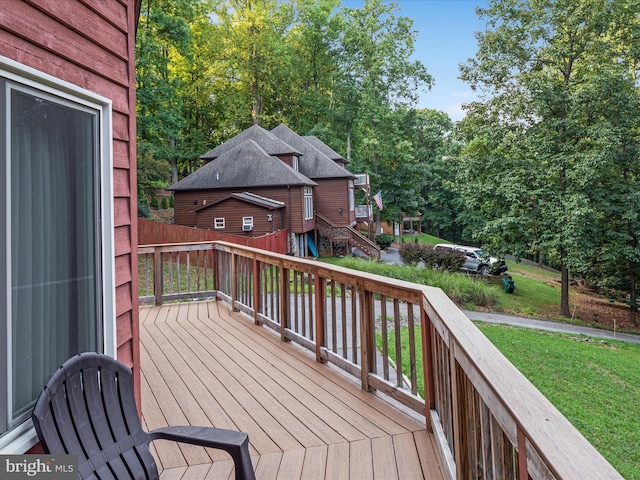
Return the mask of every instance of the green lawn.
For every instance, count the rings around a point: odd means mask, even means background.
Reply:
[[[506,326],[479,324],[479,328],[496,346],[581,432],[626,479],[640,479],[640,417],[638,413],[637,402],[640,397],[640,345],[594,339]]]
[[[640,345],[611,341],[604,342],[600,340],[515,327],[479,323],[478,327],[497,347],[572,423],[626,479],[640,479],[640,418],[637,413],[637,400],[640,396]],[[424,394],[422,364],[418,360],[418,392]],[[410,371],[408,355],[404,355],[403,369],[408,376]],[[402,329],[402,345],[408,345],[407,327]],[[389,342],[390,356],[394,357],[395,344],[391,336]],[[421,336],[416,334],[416,350],[421,349]]]

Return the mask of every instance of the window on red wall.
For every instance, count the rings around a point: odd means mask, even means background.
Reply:
[[[304,219],[306,220],[313,219],[313,191],[312,187],[304,187]]]

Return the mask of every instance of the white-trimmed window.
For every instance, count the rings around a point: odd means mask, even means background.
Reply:
[[[295,155],[293,155],[292,158],[292,166],[295,171],[299,171],[299,157]]]
[[[242,227],[243,231],[249,231],[253,230],[253,217],[243,217],[242,220]]]
[[[221,218],[214,218],[214,229],[225,229],[225,218],[223,217]]]
[[[313,219],[313,191],[312,187],[304,187],[304,219],[306,220]]]
[[[349,180],[348,186],[349,192],[349,207],[350,211],[354,211],[355,209],[355,195],[354,182],[353,180]]]
[[[99,351],[115,356],[116,351],[114,275],[111,102],[105,98],[0,56],[0,177],[3,182],[4,200],[0,205],[0,277],[5,288],[0,291],[0,434],[0,450],[22,453],[35,439],[29,418],[34,402],[48,377],[68,358],[83,351]]]

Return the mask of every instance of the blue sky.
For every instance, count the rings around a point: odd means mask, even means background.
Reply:
[[[422,62],[435,80],[435,84],[430,91],[421,94],[418,108],[429,108],[444,111],[456,122],[465,116],[460,104],[473,100],[475,97],[470,87],[457,78],[459,74],[458,65],[475,56],[478,46],[473,32],[484,30],[484,22],[479,19],[475,12],[477,6],[486,7],[488,2],[481,0],[394,0],[401,9],[395,15],[414,19],[414,30],[418,31],[414,58]],[[360,7],[365,3],[361,0],[342,0],[343,5],[353,8]]]

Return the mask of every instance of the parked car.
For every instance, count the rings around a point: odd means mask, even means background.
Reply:
[[[494,257],[489,257],[481,249],[476,247],[448,244],[438,244],[433,248],[442,250],[447,249],[458,251],[463,253],[465,257],[465,261],[460,270],[467,272],[484,275],[488,275],[489,273],[500,274],[507,271],[507,267],[505,261]]]

